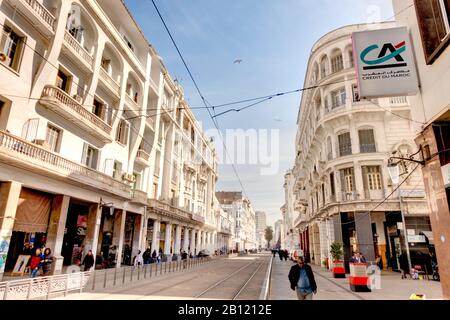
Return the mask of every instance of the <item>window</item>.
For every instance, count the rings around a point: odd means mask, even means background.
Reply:
[[[355,84],[353,85],[352,86],[353,102],[359,102],[361,101],[358,90],[357,84]]]
[[[332,101],[333,105],[332,107],[333,109],[339,107],[346,104],[346,93],[345,88],[342,88],[338,90],[331,93]]]
[[[363,130],[359,130],[358,132],[359,136],[360,149],[360,153],[371,153],[376,152],[376,148],[375,144],[374,133],[372,129],[367,129]]]
[[[97,168],[99,157],[99,150],[85,143],[83,149],[82,164],[90,168],[97,170]]]
[[[328,60],[326,56],[322,58],[320,65],[320,70],[321,78],[325,78],[328,74]]]
[[[330,178],[329,176],[330,182],[331,195],[334,196],[335,194],[335,188],[334,173],[330,173]]]
[[[354,63],[353,50],[349,50],[348,54],[349,62],[349,67],[352,68],[354,67]]]
[[[157,183],[153,183],[153,198],[156,199],[157,199],[158,188],[158,184]]]
[[[415,4],[419,26],[426,60],[428,64],[432,64],[450,42],[450,0],[415,0]]]
[[[0,47],[0,62],[16,71],[20,71],[19,70],[20,63],[24,49],[25,37],[21,37],[16,33],[9,27],[5,25],[1,36]]]
[[[339,148],[339,154],[342,158],[342,156],[350,155],[352,154],[352,150],[350,133],[348,132],[341,134],[338,136]]]
[[[49,124],[47,126],[46,138],[46,142],[50,145],[50,150],[54,151],[55,152],[59,152],[60,148],[61,137],[62,133],[61,130]]]
[[[127,45],[131,50],[132,51],[134,52],[134,47],[133,45],[124,34],[123,37]]]
[[[70,94],[70,88],[71,76],[67,75],[64,71],[60,70],[58,70],[58,72],[56,80],[56,86],[60,89]]]
[[[366,190],[381,190],[382,188],[382,184],[380,168],[379,166],[364,166],[366,167],[362,167],[364,182]]]
[[[341,54],[339,52],[337,55],[333,56],[331,60],[332,68],[332,72],[335,73],[340,71],[344,69],[343,62],[343,58]]]
[[[157,150],[156,152],[155,161],[155,168],[154,175],[159,177],[160,173],[160,169],[161,155],[160,151]]]
[[[105,105],[106,104],[104,104],[95,98],[94,100],[93,113],[100,118],[100,119],[105,120],[106,113],[107,109]]]
[[[122,163],[118,161],[115,160],[113,166],[113,178],[119,180],[121,180],[122,172]]]
[[[341,170],[341,183],[342,191],[347,193],[355,191],[354,190],[354,172],[353,168],[349,168]]]
[[[127,145],[128,141],[129,129],[129,123],[127,122],[123,119],[121,119],[118,126],[117,131],[116,137],[116,141],[124,145]]]

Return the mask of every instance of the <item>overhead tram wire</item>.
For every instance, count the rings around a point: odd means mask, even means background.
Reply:
[[[230,156],[226,147],[225,141],[219,126],[208,107],[207,102],[192,74],[192,73],[187,64],[180,50],[171,33],[154,0],[151,0],[155,9],[163,24],[170,38],[188,73],[206,109],[214,125],[218,131],[219,135],[221,138],[225,152],[230,160],[235,174],[238,180],[244,194],[247,198],[247,194],[241,180],[236,168]]]

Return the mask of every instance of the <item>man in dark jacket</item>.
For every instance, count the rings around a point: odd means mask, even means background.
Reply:
[[[317,294],[317,286],[315,281],[313,272],[310,266],[306,264],[303,257],[297,257],[297,264],[292,266],[288,276],[291,285],[291,289],[295,291],[299,300],[312,300],[313,294]]]
[[[88,253],[84,258],[82,265],[84,265],[84,271],[90,271],[91,268],[94,264],[94,257],[91,249]]]

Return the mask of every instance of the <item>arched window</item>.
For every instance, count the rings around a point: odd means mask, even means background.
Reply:
[[[351,155],[352,153],[352,149],[350,133],[348,132],[346,132],[339,135],[338,134],[339,152],[339,156],[344,156]]]
[[[373,129],[360,129],[358,132],[359,137],[360,153],[372,153],[376,152],[376,148],[374,134]]]

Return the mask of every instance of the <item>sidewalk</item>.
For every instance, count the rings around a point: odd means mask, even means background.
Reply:
[[[438,299],[442,299],[442,294],[440,282],[423,280],[401,279],[400,273],[390,272],[382,272],[381,279],[381,289],[370,292],[360,292],[356,293],[351,291],[348,282],[348,278],[342,279],[335,279],[330,271],[324,268],[312,265],[318,289],[317,295],[314,296],[314,300],[408,300],[412,293],[418,293],[426,295],[427,300]],[[293,300],[297,299],[295,292],[291,290],[288,278],[288,274],[293,262],[287,261],[280,261],[277,256],[273,261],[273,265],[271,283],[271,288],[269,298],[271,300]]]

